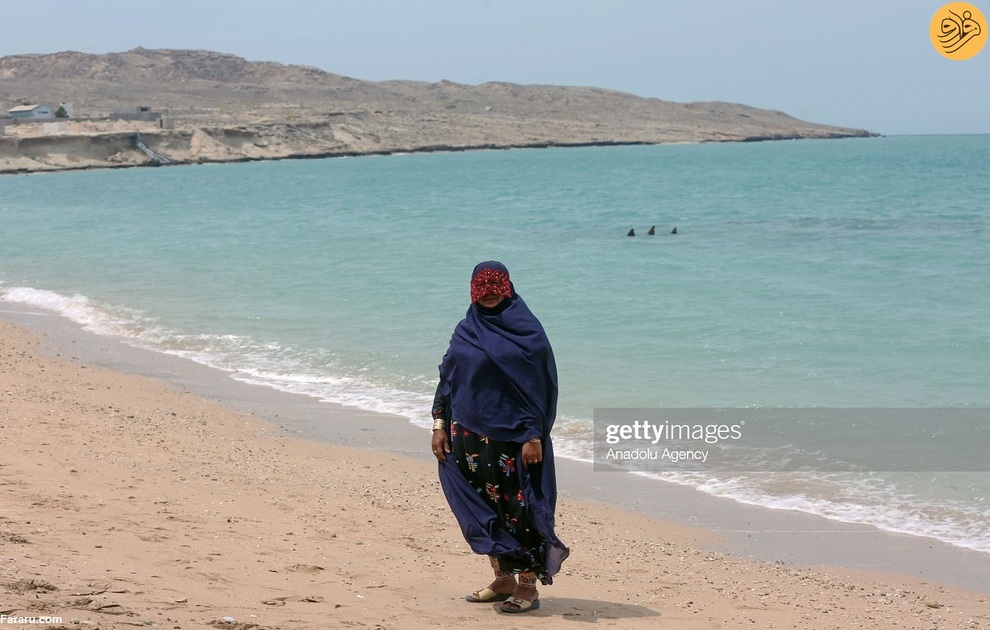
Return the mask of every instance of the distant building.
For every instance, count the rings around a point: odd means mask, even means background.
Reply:
[[[12,108],[8,110],[8,116],[15,119],[24,120],[50,120],[54,118],[53,110],[48,105],[24,105]]]
[[[158,111],[154,111],[150,106],[131,106],[133,107],[122,108],[114,111],[110,116],[111,119],[126,120],[151,121],[157,121],[162,117],[162,113]]]
[[[56,135],[68,132],[69,124],[68,122],[47,122],[42,124],[43,135]]]
[[[73,103],[69,103],[61,102],[59,108],[56,108],[56,114],[60,108],[65,112],[65,118],[75,118],[74,109]]]

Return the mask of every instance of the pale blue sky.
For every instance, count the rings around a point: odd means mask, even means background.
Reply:
[[[479,84],[487,81],[603,87],[678,102],[721,100],[780,110],[804,120],[867,129],[885,134],[990,133],[990,46],[968,61],[953,61],[940,56],[929,43],[929,22],[944,0],[711,0],[707,2],[654,0],[313,0],[171,0],[151,3],[132,0],[36,0],[21,2],[0,0],[0,55],[71,50],[93,53],[118,52],[136,47],[214,50],[255,60],[308,65],[363,80],[401,79]],[[971,0],[984,14],[990,16],[990,0]]]

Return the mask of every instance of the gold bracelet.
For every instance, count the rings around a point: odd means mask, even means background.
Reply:
[[[445,420],[441,418],[436,418],[438,419],[434,419],[433,426],[433,430],[445,430],[446,424]]]

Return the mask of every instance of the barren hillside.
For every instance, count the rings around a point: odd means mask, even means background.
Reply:
[[[98,55],[70,52],[41,55],[17,55],[0,58],[0,113],[16,105],[73,103],[77,119],[56,135],[44,135],[40,124],[8,125],[0,140],[0,172],[147,164],[150,158],[135,147],[135,132],[140,132],[146,145],[176,163],[363,154],[409,151],[605,144],[729,141],[867,136],[870,132],[803,122],[779,112],[726,103],[675,103],[597,88],[515,84],[496,82],[474,85],[404,81],[369,82],[342,76],[311,67],[247,61],[237,56],[205,51],[135,49],[127,52]],[[141,105],[163,113],[176,127],[164,130],[159,123],[106,122],[113,111]]]

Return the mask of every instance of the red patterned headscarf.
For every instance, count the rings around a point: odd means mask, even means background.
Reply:
[[[487,295],[494,294],[507,298],[511,298],[513,294],[513,289],[507,269],[500,263],[494,261],[478,264],[471,278],[471,299],[472,303],[478,302]]]

